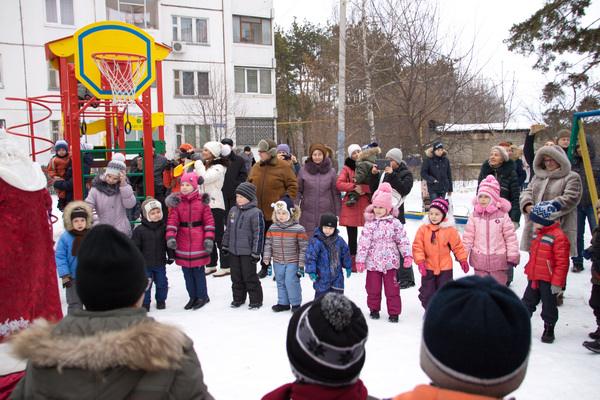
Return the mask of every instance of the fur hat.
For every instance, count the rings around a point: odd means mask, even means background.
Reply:
[[[190,184],[194,187],[195,190],[197,190],[199,185],[201,185],[204,183],[204,179],[193,172],[188,172],[190,173],[184,173],[181,178],[180,183],[186,182]]]
[[[448,201],[443,198],[439,197],[438,196],[430,205],[430,209],[435,208],[442,212],[443,216],[443,218],[445,218],[447,214],[449,209],[449,205]]]
[[[162,204],[157,200],[150,196],[148,196],[144,201],[141,206],[141,210],[143,218],[149,221],[148,216],[149,212],[154,209],[158,208],[161,212],[160,220],[161,219],[163,218],[162,209]]]
[[[500,199],[500,185],[496,179],[493,175],[489,175],[481,181],[478,190],[478,194],[485,194],[489,196],[492,200],[492,204],[496,204]]]
[[[118,176],[120,172],[126,172],[127,167],[125,163],[125,156],[121,153],[114,153],[110,161],[107,166],[105,173],[113,175]]]
[[[86,218],[86,229],[91,229],[93,222],[93,212],[92,208],[89,204],[84,201],[73,201],[66,205],[63,214],[63,223],[66,231],[69,231],[73,229],[72,220],[76,218]]]
[[[334,214],[326,213],[321,215],[320,219],[320,223],[319,227],[321,228],[326,227],[330,227],[337,228],[337,218]]]
[[[437,149],[443,149],[443,144],[439,141],[435,141],[433,144],[433,149],[434,153]]]
[[[289,155],[291,150],[289,145],[284,143],[285,144],[279,144],[277,147],[277,152],[281,151],[285,151]]]
[[[531,327],[529,313],[519,298],[511,290],[490,277],[469,276],[445,284],[436,293],[429,304],[425,314],[420,360],[422,368],[435,385],[445,389],[498,398],[502,398],[517,389],[523,380],[526,372],[531,342]]]
[[[532,222],[540,224],[545,226],[549,226],[553,224],[556,218],[558,218],[560,210],[562,209],[562,205],[559,202],[555,201],[551,203],[546,201],[544,201],[535,205],[531,210],[529,214],[529,217]]]
[[[503,162],[507,162],[509,160],[509,156],[507,151],[505,147],[501,146],[498,145],[491,148],[491,152],[496,151],[500,154],[503,160]]]
[[[273,158],[277,156],[277,145],[273,140],[269,139],[262,139],[258,144],[259,151],[260,150],[266,152]]]
[[[557,135],[556,142],[557,142],[562,138],[571,138],[571,131],[567,129],[563,129],[559,131]]]
[[[215,158],[219,157],[222,155],[221,153],[223,149],[223,145],[219,142],[215,141],[205,142],[204,146],[212,155]]]
[[[252,183],[248,182],[243,182],[236,188],[235,193],[240,195],[251,201],[255,199],[256,188]]]
[[[348,146],[348,156],[351,157],[354,152],[354,151],[358,150],[361,151],[361,147],[357,144],[350,144],[352,145]]]
[[[54,147],[56,152],[58,152],[59,149],[64,149],[68,154],[68,145],[67,141],[63,140],[57,140]]]
[[[281,210],[287,212],[288,216],[288,217],[285,222],[289,221],[294,213],[295,209],[295,206],[288,194],[284,195],[282,199],[270,205],[273,207],[275,211],[279,211]]]
[[[358,379],[366,358],[365,345],[368,335],[368,326],[360,309],[344,295],[335,293],[328,293],[315,300],[306,304],[293,314],[288,327],[286,348],[292,371],[299,381],[303,383],[333,386],[346,386],[355,383]]]
[[[398,148],[392,148],[387,152],[385,156],[386,158],[390,158],[400,165],[401,163],[402,165],[403,157],[402,151]]]
[[[329,147],[319,142],[312,144],[309,149],[309,159],[313,160],[312,159],[312,156],[314,152],[314,151],[318,150],[322,152],[324,157],[329,157],[333,154],[333,150]]]
[[[383,207],[388,211],[388,215],[391,211],[393,206],[392,205],[391,191],[392,189],[390,184],[384,181],[375,192],[372,197],[372,202],[373,206]]]
[[[145,261],[140,251],[133,241],[110,225],[101,224],[93,227],[83,240],[77,252],[78,262],[76,269],[77,282],[76,289],[78,295],[88,311],[104,311],[127,307],[134,305],[145,291],[148,283]]]

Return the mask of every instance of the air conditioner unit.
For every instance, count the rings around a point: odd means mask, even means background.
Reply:
[[[184,53],[186,50],[186,42],[174,41],[173,40],[171,48],[173,53]]]

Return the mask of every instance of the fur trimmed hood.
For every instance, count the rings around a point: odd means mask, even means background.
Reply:
[[[432,158],[434,157],[433,148],[432,146],[425,151],[425,153],[428,158]],[[442,155],[442,157],[444,157],[448,155],[448,153],[444,148]]]
[[[301,215],[301,211],[300,206],[296,205],[294,207],[294,212],[291,216],[289,221],[286,222],[288,223],[298,221],[299,221]],[[278,221],[276,215],[276,210],[273,210],[272,216],[271,217],[271,221],[272,219],[273,223],[278,223]]]
[[[87,214],[86,220],[86,224],[85,229],[91,229],[93,222],[93,212],[92,208],[89,204],[84,201],[75,201],[68,203],[63,212],[63,221],[66,232],[73,229],[71,217],[72,212],[76,209],[81,208],[85,210]]]
[[[521,149],[517,146],[513,144],[512,146],[511,144],[512,153],[510,157],[515,162],[521,157],[522,153]]]
[[[181,200],[181,196],[186,196],[180,193],[174,193],[170,195],[165,199],[165,204],[170,208],[176,207],[180,204]],[[209,194],[204,192],[201,196],[201,200],[203,204],[207,206],[210,204],[211,198]],[[187,196],[192,196],[194,192],[193,192],[188,195]]]
[[[374,161],[377,155],[381,154],[381,148],[379,147],[372,147],[364,150],[359,153],[357,161],[363,161],[365,160]]]
[[[496,205],[488,205],[485,210],[481,208],[478,202],[478,198],[477,196],[472,199],[472,205],[475,206],[475,211],[481,213],[485,211],[491,214],[497,210],[504,211],[502,212],[508,213],[511,211],[512,207],[511,203],[507,200],[503,198],[500,198]]]
[[[533,163],[535,175],[542,179],[548,178],[550,174],[555,178],[559,178],[566,177],[571,171],[571,164],[564,151],[560,146],[556,145],[544,146],[539,149],[536,154]],[[546,168],[543,161],[543,156],[550,156],[560,165],[559,169],[550,172]]]
[[[455,221],[453,217],[448,217],[448,216],[439,224],[440,228],[443,228],[450,227],[455,225]],[[433,225],[430,220],[429,217],[429,213],[425,214],[422,220],[421,221],[422,225]]]

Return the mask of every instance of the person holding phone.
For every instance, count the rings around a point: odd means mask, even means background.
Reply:
[[[427,187],[431,203],[437,198],[442,197],[451,196],[453,189],[452,177],[450,163],[447,157],[447,153],[443,148],[443,144],[439,141],[433,142],[433,147],[426,150],[426,157],[424,158],[421,170],[421,178],[427,182]]]

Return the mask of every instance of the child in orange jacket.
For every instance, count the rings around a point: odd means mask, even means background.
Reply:
[[[65,180],[67,170],[70,164],[71,158],[68,149],[68,143],[63,140],[58,140],[55,144],[55,156],[52,157],[48,165],[48,173],[51,179],[56,180]],[[62,212],[66,204],[66,191],[61,189],[58,193],[58,203],[57,208]]]
[[[437,290],[445,283],[453,279],[453,262],[450,252],[452,251],[459,262],[464,272],[468,272],[467,254],[463,247],[460,236],[453,226],[453,221],[446,218],[449,206],[447,201],[442,198],[437,198],[430,205],[429,213],[423,219],[423,224],[417,232],[412,248],[414,261],[418,266],[419,271],[422,275],[421,286],[419,290],[419,299],[426,310],[429,302]]]

